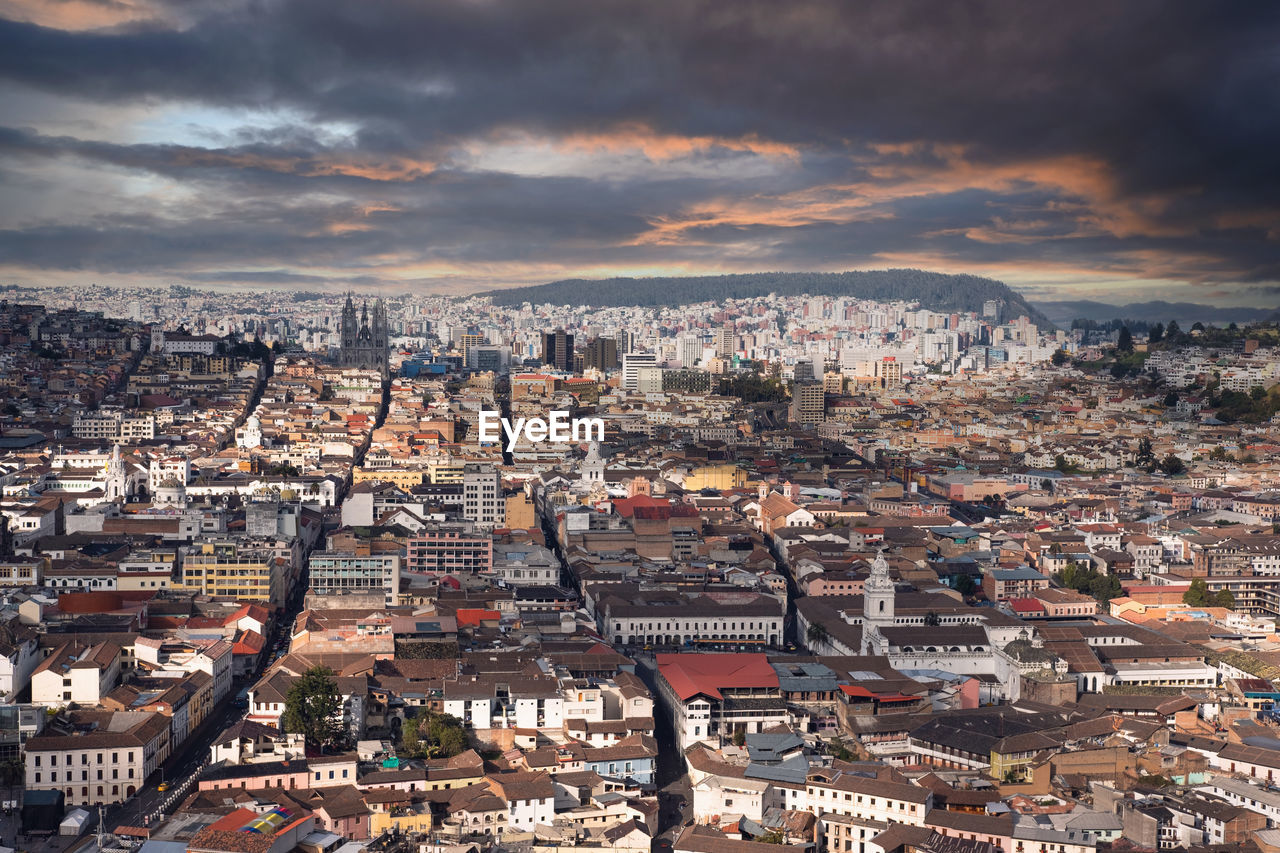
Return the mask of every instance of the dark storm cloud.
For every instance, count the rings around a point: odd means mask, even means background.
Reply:
[[[47,94],[121,106],[173,103],[283,111],[295,121],[351,128],[338,140],[296,123],[243,129],[201,146],[112,143],[24,129],[0,130],[0,158],[84,162],[177,180],[215,210],[248,196],[258,205],[245,216],[166,212],[138,221],[42,221],[0,233],[0,263],[142,271],[270,266],[371,268],[386,258],[605,265],[687,263],[831,268],[911,255],[989,268],[1045,265],[1198,281],[1271,282],[1280,276],[1280,146],[1280,5],[1155,2],[1046,4],[901,2],[860,4],[797,2],[349,2],[345,0],[262,0],[172,7],[173,13],[84,32],[0,19],[0,80]],[[476,149],[522,134],[593,154],[639,139],[654,168],[570,177],[502,173],[502,165],[471,168]],[[698,164],[690,175],[663,175],[683,159],[681,141],[693,139]],[[742,159],[779,157],[777,168],[746,175]]]

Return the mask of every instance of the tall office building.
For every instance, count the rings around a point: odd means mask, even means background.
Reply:
[[[628,330],[619,330],[616,336],[617,350],[620,356],[634,351],[636,346],[636,337],[634,333]]]
[[[793,421],[801,425],[814,425],[822,422],[825,417],[825,397],[824,388],[821,383],[811,382],[802,383],[798,382],[792,386],[792,397],[791,416]]]
[[[725,359],[731,359],[736,351],[736,336],[733,326],[725,326],[717,330],[715,338],[716,355],[720,358]]]
[[[688,369],[696,367],[702,358],[704,346],[701,337],[694,335],[686,335],[679,338],[677,344],[677,351],[682,367]]]
[[[656,355],[652,353],[628,353],[622,356],[622,390],[637,391],[639,386],[639,372],[642,367],[656,367]]]
[[[463,484],[464,508],[462,517],[484,525],[501,526],[505,521],[505,502],[502,497],[501,482],[499,472],[491,465],[468,464],[464,467]]]
[[[602,371],[617,369],[619,365],[617,342],[614,338],[596,337],[589,342],[584,351],[584,367],[597,369]]]
[[[543,332],[542,337],[542,360],[545,365],[557,368],[566,372],[571,372],[573,368],[573,358],[574,336],[560,329],[550,332]]]

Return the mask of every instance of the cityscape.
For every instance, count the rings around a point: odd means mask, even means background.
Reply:
[[[0,0],[0,853],[1280,853],[1280,173],[1276,45],[1280,7],[1190,4],[836,3],[335,0]]]

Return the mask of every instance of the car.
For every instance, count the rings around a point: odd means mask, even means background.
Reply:
[[[157,790],[162,793],[166,792],[170,789],[170,785],[167,781],[163,781],[157,786]]]

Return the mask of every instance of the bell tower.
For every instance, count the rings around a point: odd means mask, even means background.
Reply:
[[[882,550],[873,562],[870,575],[864,585],[861,653],[866,654],[878,653],[883,643],[880,628],[894,626],[895,585],[889,575],[887,562]]]

